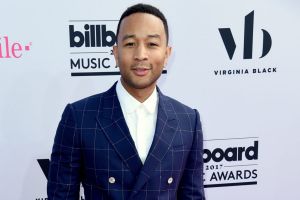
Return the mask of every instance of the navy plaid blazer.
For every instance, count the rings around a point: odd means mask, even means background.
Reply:
[[[192,200],[204,200],[203,177],[203,160],[202,156],[203,138],[198,111],[190,108],[171,98],[163,95],[158,88],[159,101],[157,121],[154,138],[145,163],[142,164],[124,118],[116,92],[116,83],[108,91],[89,97],[66,106],[56,132],[51,158],[48,180],[47,191],[49,200],[79,200],[80,182],[83,187],[86,200],[126,200],[130,199],[141,200],[165,200],[169,199]]]

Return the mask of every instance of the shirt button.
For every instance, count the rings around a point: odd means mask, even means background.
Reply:
[[[171,184],[173,182],[173,178],[171,177],[169,178],[168,179],[168,184]]]
[[[109,183],[114,184],[115,182],[115,178],[113,177],[109,177]]]

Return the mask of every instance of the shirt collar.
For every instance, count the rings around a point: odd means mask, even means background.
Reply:
[[[141,103],[130,94],[127,91],[123,86],[120,80],[117,82],[116,91],[122,110],[126,113],[131,113],[135,112],[138,107],[143,106],[149,113],[153,114],[157,110],[158,102],[158,94],[156,88],[155,88],[150,96],[142,103]]]

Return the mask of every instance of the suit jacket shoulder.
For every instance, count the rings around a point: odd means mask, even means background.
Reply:
[[[186,126],[188,124],[192,126],[194,126],[196,121],[200,121],[199,117],[199,113],[197,109],[194,109],[173,98],[162,94],[160,91],[159,93],[161,96],[160,100],[162,100],[162,103],[166,110],[175,114],[177,119],[180,119],[182,126]],[[186,119],[191,123],[187,123],[185,122],[187,121],[182,119]]]
[[[172,104],[174,108],[175,109],[179,112],[191,113],[195,113],[194,109],[190,107],[175,99],[171,97],[164,95],[163,95],[166,101]]]

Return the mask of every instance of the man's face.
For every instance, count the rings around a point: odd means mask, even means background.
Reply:
[[[167,41],[163,23],[159,18],[153,15],[144,13],[135,13],[124,18],[121,23],[118,38],[118,42],[117,46],[114,46],[114,54],[116,62],[120,69],[122,82],[125,88],[133,90],[139,89],[154,88],[157,80],[160,76],[170,54],[171,48],[167,46]]]

